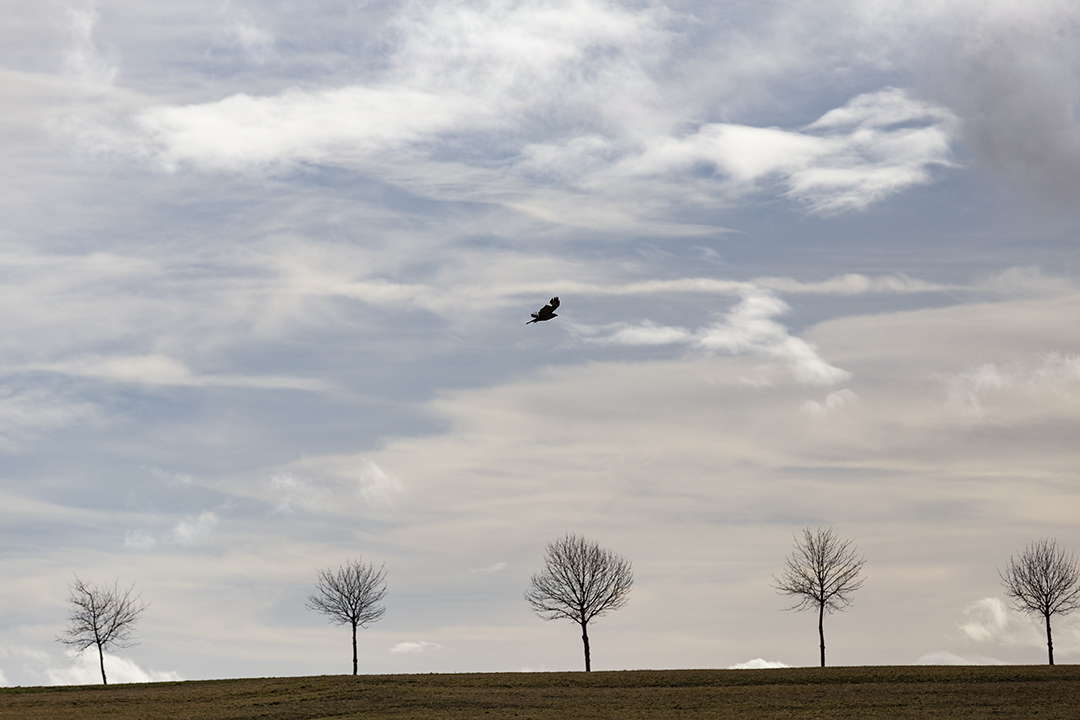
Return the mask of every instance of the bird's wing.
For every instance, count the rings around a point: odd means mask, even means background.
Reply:
[[[560,303],[559,297],[555,295],[549,302],[549,308],[553,311],[559,307]]]

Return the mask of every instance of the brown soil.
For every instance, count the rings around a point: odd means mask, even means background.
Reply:
[[[576,673],[506,673],[312,677],[228,680],[127,685],[0,689],[0,718],[149,720],[159,718],[211,720],[260,718],[279,720],[363,718],[367,720],[471,719],[614,720],[826,718],[874,719],[995,718],[1080,719],[1080,666],[1006,666],[952,667],[904,666],[896,667],[804,668],[756,670],[685,670]]]

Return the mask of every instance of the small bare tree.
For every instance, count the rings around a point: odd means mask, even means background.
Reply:
[[[134,624],[148,605],[141,601],[140,595],[133,595],[134,585],[122,590],[116,580],[112,586],[84,582],[76,575],[74,581],[69,584],[69,600],[71,607],[69,614],[69,626],[56,640],[75,648],[78,654],[95,645],[99,655],[99,663],[103,684],[107,684],[104,662],[104,652],[117,648],[130,648],[138,643],[133,640]]]
[[[546,620],[565,618],[574,621],[581,627],[586,672],[591,671],[591,657],[587,628],[590,621],[625,605],[634,581],[631,562],[573,533],[547,545],[544,571],[531,575],[531,587],[523,594],[536,613]]]
[[[384,565],[376,570],[373,564],[358,559],[348,561],[336,570],[328,569],[318,571],[316,593],[309,596],[307,607],[325,615],[335,624],[350,625],[352,633],[352,674],[357,676],[357,627],[363,628],[381,618],[386,609],[381,603],[386,594]]]
[[[1018,558],[1011,557],[1005,571],[999,573],[1007,595],[1019,611],[1042,616],[1045,623],[1049,665],[1054,665],[1051,619],[1051,615],[1064,615],[1080,607],[1080,573],[1075,556],[1058,547],[1055,539],[1042,539],[1028,546]]]
[[[795,597],[797,601],[789,610],[817,609],[818,613],[818,625],[820,644],[820,666],[825,667],[825,642],[823,628],[824,613],[846,609],[852,602],[850,595],[861,587],[863,582],[859,575],[865,563],[865,559],[857,554],[850,541],[842,540],[835,536],[831,528],[813,531],[804,527],[802,540],[795,538],[795,546],[791,556],[786,559],[784,572],[779,579],[774,576],[775,588],[782,594]]]

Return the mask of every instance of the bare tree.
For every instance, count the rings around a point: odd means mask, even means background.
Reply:
[[[350,625],[352,633],[352,674],[357,675],[357,627],[363,628],[381,618],[386,609],[381,603],[386,594],[384,565],[376,570],[373,564],[358,559],[348,561],[336,570],[328,569],[318,571],[316,593],[309,596],[307,607],[325,615],[335,624]]]
[[[817,609],[820,646],[820,666],[825,667],[825,642],[823,628],[824,613],[846,609],[852,602],[850,595],[862,586],[863,580],[858,577],[865,563],[865,559],[857,555],[850,542],[836,537],[831,528],[813,531],[804,527],[802,540],[795,538],[795,546],[791,556],[786,559],[784,572],[779,579],[774,576],[775,588],[782,594],[795,597],[797,601],[789,610]]]
[[[581,627],[586,673],[592,670],[587,626],[593,619],[624,606],[633,584],[632,566],[630,562],[595,543],[573,534],[568,535],[547,545],[544,571],[531,575],[531,587],[523,594],[534,611],[546,620],[565,618],[574,621]]]
[[[1028,546],[1018,558],[1011,557],[1005,571],[999,573],[1007,594],[1017,610],[1042,616],[1045,623],[1049,665],[1054,665],[1053,646],[1051,630],[1051,615],[1064,615],[1080,607],[1080,573],[1075,556],[1059,549],[1055,539],[1042,539]]]
[[[104,652],[117,648],[130,648],[138,643],[133,640],[134,624],[149,604],[141,602],[141,595],[133,595],[134,585],[122,590],[116,580],[112,586],[86,583],[76,575],[74,581],[69,584],[69,601],[72,606],[69,613],[69,626],[61,635],[57,636],[57,640],[76,649],[78,654],[95,645],[99,655],[99,663],[103,684],[107,684],[104,662]]]

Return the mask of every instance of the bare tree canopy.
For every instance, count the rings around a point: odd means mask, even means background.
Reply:
[[[850,541],[839,539],[830,528],[813,531],[804,527],[802,540],[795,538],[795,547],[790,557],[786,559],[784,571],[779,579],[774,576],[775,588],[782,594],[794,597],[797,601],[789,610],[817,609],[820,646],[820,665],[825,667],[825,644],[823,628],[823,614],[845,609],[852,603],[851,594],[862,586],[863,580],[858,578],[866,560],[857,554]]]
[[[633,582],[632,566],[630,562],[593,542],[572,533],[547,545],[544,571],[531,575],[531,587],[523,594],[536,613],[546,620],[569,619],[581,626],[586,672],[591,671],[591,660],[587,626],[595,618],[622,607],[626,604]]]
[[[99,663],[103,684],[107,684],[103,658],[105,652],[118,648],[128,648],[138,644],[133,640],[134,624],[149,604],[142,602],[140,595],[133,595],[134,585],[122,590],[116,580],[112,586],[84,582],[77,575],[69,585],[69,626],[57,639],[80,653],[90,647],[96,647],[99,654]]]
[[[1044,618],[1049,661],[1049,665],[1054,665],[1051,619],[1051,615],[1064,615],[1080,607],[1080,573],[1075,556],[1058,547],[1055,539],[1043,539],[1029,545],[1019,557],[1011,557],[1003,573],[999,570],[999,575],[1009,597],[1017,610],[1031,614],[1040,615]]]
[[[315,593],[308,597],[307,607],[325,615],[335,624],[350,625],[352,633],[352,674],[357,675],[357,627],[365,627],[381,618],[386,608],[381,604],[386,594],[384,565],[376,570],[373,564],[358,559],[348,561],[336,570],[328,569],[318,571]]]

